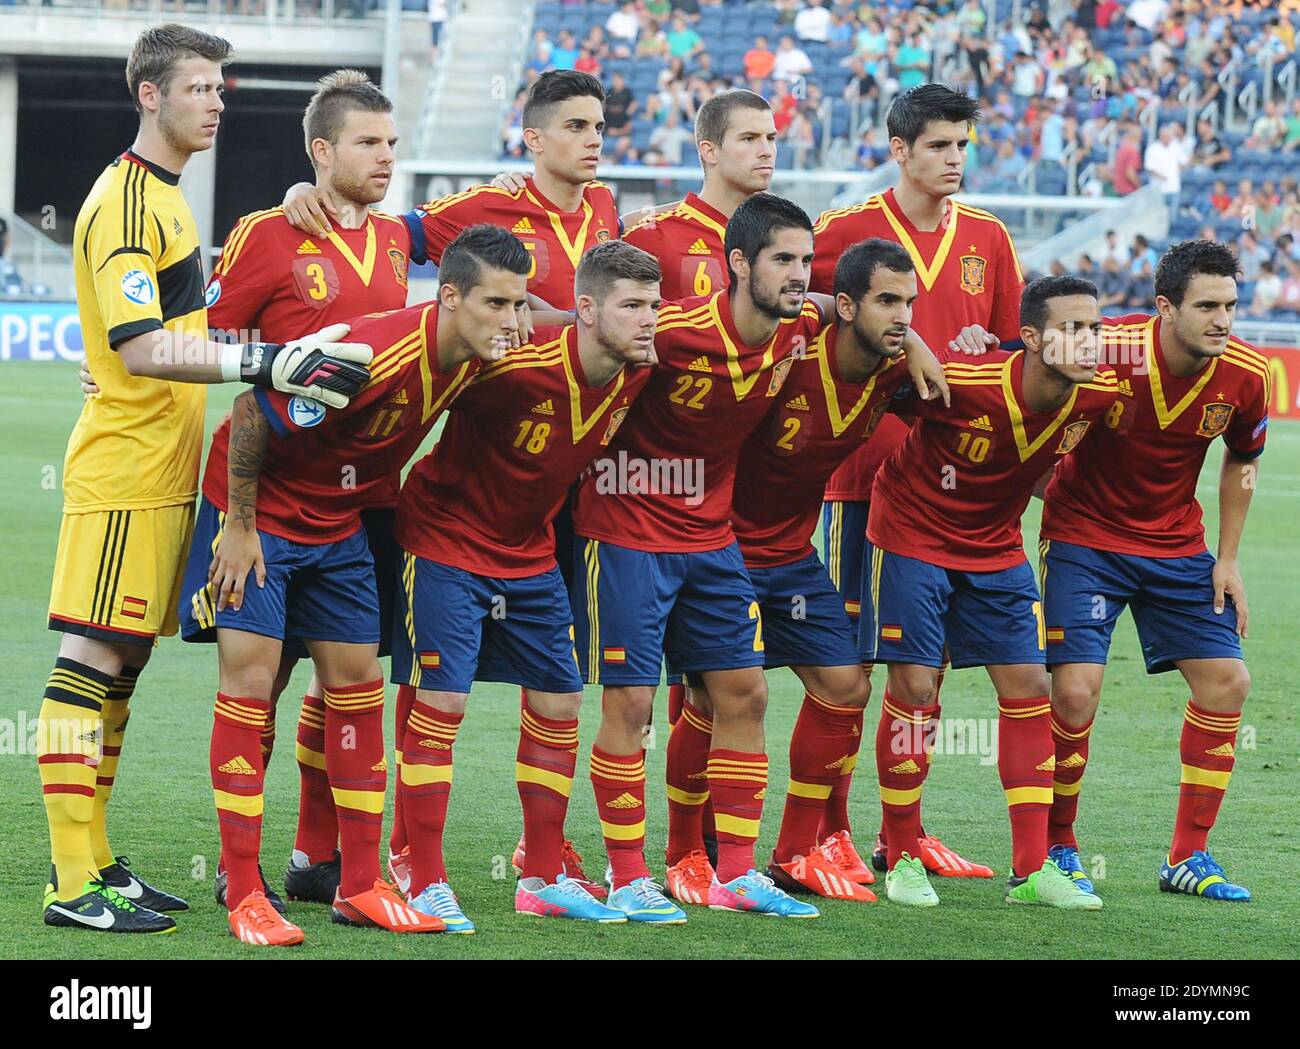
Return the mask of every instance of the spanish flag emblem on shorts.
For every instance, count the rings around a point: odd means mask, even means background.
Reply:
[[[1065,641],[1065,632],[1063,628],[1054,628],[1048,627],[1046,633],[1046,638],[1049,643],[1059,643]]]
[[[608,664],[626,664],[626,652],[624,647],[607,647],[603,649],[603,661]]]
[[[419,660],[421,668],[428,670],[440,669],[440,652],[419,652]]]
[[[121,607],[121,614],[126,617],[140,620],[144,620],[148,604],[147,600],[129,596],[124,596]]]
[[[880,630],[880,635],[882,640],[891,641],[901,641],[903,638],[903,628],[899,625],[892,625],[882,624]]]

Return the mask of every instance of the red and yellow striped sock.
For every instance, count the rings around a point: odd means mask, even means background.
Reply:
[[[938,697],[945,675],[941,672],[935,687],[933,706],[924,709],[929,710],[927,732],[937,732],[938,725],[941,720],[941,704]],[[919,800],[915,810],[915,834],[918,839],[917,848],[919,848],[919,838],[925,834],[922,824],[921,804]],[[879,841],[888,853],[888,832],[883,805],[879,835]],[[931,758],[930,747],[925,747],[925,768],[927,776]],[[879,725],[877,743],[879,745]],[[885,715],[882,710],[882,720]],[[931,737],[926,735],[926,740]]]
[[[447,880],[443,849],[443,840],[450,794],[454,776],[454,745],[464,714],[444,711],[418,700],[413,702],[406,715],[397,793],[402,799],[402,809],[405,826],[404,838],[410,845],[411,887],[414,896],[431,884]]]
[[[274,700],[267,725],[263,730],[260,737],[260,748],[263,760],[264,769],[269,768],[269,762],[274,751],[274,746],[276,735]]]
[[[823,810],[817,833],[817,841],[822,841],[840,831],[849,832],[851,827],[848,809],[848,803],[853,775],[856,768],[864,730],[865,709],[856,709],[856,715],[852,720],[849,736],[847,740],[848,750],[840,767]]]
[[[818,842],[817,834],[824,818],[825,808],[835,786],[842,777],[843,766],[854,757],[860,737],[854,737],[853,730],[863,719],[862,708],[836,706],[810,692],[806,692],[792,735],[789,756],[790,776],[782,822],[774,853],[776,862],[787,862],[799,855],[808,855]]]
[[[326,765],[338,821],[341,858],[340,895],[345,898],[370,889],[379,877],[378,848],[381,835],[387,772],[382,717],[384,694],[384,681],[380,678],[365,683],[323,688],[326,713],[325,747]]]
[[[1180,791],[1174,832],[1169,854],[1170,863],[1178,863],[1189,858],[1195,850],[1205,850],[1209,832],[1214,825],[1235,764],[1235,742],[1241,721],[1241,712],[1227,714],[1205,710],[1189,700],[1186,708],[1180,743],[1181,769]]]
[[[716,748],[709,752],[706,770],[710,795],[713,805],[718,847],[717,879],[725,884],[755,868],[754,848],[760,831],[762,810],[768,779],[768,758],[763,752],[752,753]]]
[[[643,750],[631,755],[613,755],[593,745],[590,760],[590,774],[608,857],[613,873],[613,888],[618,889],[639,878],[650,876],[644,854],[645,822],[645,768]]]
[[[678,683],[668,685],[668,723],[670,728],[676,725],[681,716],[686,700],[687,689],[684,683]]]
[[[107,835],[106,819],[107,807],[112,793],[123,744],[126,725],[129,719],[129,704],[135,690],[141,667],[124,666],[111,685],[102,709],[103,727],[103,741],[97,774],[95,799],[90,830],[92,847],[97,867],[101,870],[116,862]]]
[[[913,708],[899,700],[886,687],[876,737],[876,762],[882,806],[882,834],[887,846],[887,863],[891,870],[905,852],[914,859],[919,858],[919,817],[923,785],[929,770],[928,740],[937,727],[939,707],[937,703]]]
[[[1055,765],[1052,788],[1053,794],[1048,823],[1048,846],[1060,844],[1076,849],[1078,845],[1074,830],[1082,781],[1086,769],[1093,720],[1089,719],[1085,724],[1078,726],[1069,725],[1053,711],[1051,717],[1051,729],[1055,752]]]
[[[295,849],[306,855],[309,863],[320,863],[332,860],[338,839],[338,822],[326,767],[325,746],[325,706],[323,698],[307,694],[304,698],[298,721],[295,753],[300,775],[300,798]]]
[[[1047,856],[1047,817],[1053,800],[1052,786],[1056,761],[1051,730],[1051,710],[1049,698],[1045,696],[1011,699],[999,696],[998,767],[1007,802],[1011,826],[1013,875],[1025,877],[1041,868]]]
[[[269,716],[270,704],[268,699],[229,696],[219,692],[216,698],[213,730],[210,747],[210,768],[221,841],[221,864],[228,878],[226,900],[228,909],[233,910],[252,892],[261,888],[261,878],[258,866],[264,802],[264,770],[261,757],[260,736]]]
[[[408,684],[400,684],[397,689],[395,704],[395,760],[400,779],[400,771],[408,718],[416,697],[416,688]],[[390,835],[389,851],[393,855],[398,855],[409,843],[406,830],[402,792],[398,789],[395,793],[393,819]]]
[[[523,813],[524,834],[527,842],[522,878],[540,877],[546,884],[553,884],[563,869],[564,823],[576,768],[578,741],[578,721],[546,718],[524,706],[521,712],[520,735],[516,760],[516,781]]]
[[[704,810],[709,798],[706,769],[712,734],[712,721],[688,702],[683,702],[678,718],[671,730],[666,751],[666,777],[668,804],[668,830],[666,860],[670,867],[692,851],[703,849],[702,820]]]
[[[114,681],[113,676],[73,660],[59,656],[48,679],[38,717],[37,761],[50,835],[52,860],[56,873],[58,899],[65,901],[81,896],[85,882],[99,875],[92,844],[91,829],[96,799],[103,705]]]

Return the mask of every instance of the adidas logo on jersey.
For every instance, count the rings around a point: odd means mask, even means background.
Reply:
[[[1119,381],[1117,385],[1118,393],[1122,395],[1132,397],[1133,395],[1133,389],[1130,379],[1124,378]]]
[[[688,370],[709,372],[711,369],[707,355],[701,355],[691,362],[688,366]]]
[[[544,401],[534,406],[531,410],[532,413],[546,415],[554,415],[555,411],[552,399],[549,398]]]
[[[510,231],[515,234],[534,234],[536,231],[528,217],[525,216],[519,219]]]
[[[1058,769],[1068,769],[1081,768],[1085,766],[1088,761],[1080,754],[1076,752],[1059,763]]]
[[[1054,772],[1056,768],[1056,762],[1055,755],[1051,755],[1046,761],[1034,767],[1037,771]]]
[[[914,760],[910,758],[899,764],[888,769],[889,773],[904,775],[920,774],[921,770]]]
[[[711,252],[701,237],[694,241],[688,249],[688,254],[693,255],[709,255]]]
[[[229,774],[244,775],[257,775],[256,771],[246,759],[241,756],[237,756],[218,767],[218,771]]]
[[[785,406],[790,409],[800,411],[810,411],[810,405],[806,396],[801,394],[787,402]]]
[[[977,429],[991,432],[993,429],[989,415],[983,415],[969,421],[968,426],[973,429]]]
[[[174,217],[173,222],[173,228],[175,236],[180,236],[183,232],[183,228],[179,220]]]
[[[322,250],[309,239],[302,242],[296,250],[296,255],[318,255],[322,254]]]
[[[381,758],[379,762],[371,766],[371,771],[383,772],[387,772],[387,766],[386,759]]]
[[[397,405],[409,405],[409,398],[405,389],[401,389],[395,394],[390,403]]]
[[[606,807],[614,809],[627,810],[633,809],[641,807],[641,803],[634,796],[629,793],[625,792],[618,797],[606,803]]]
[[[766,793],[766,788],[763,788],[753,795],[754,800],[764,800]]]
[[[1206,755],[1220,757],[1226,757],[1230,758],[1235,757],[1235,750],[1232,742],[1225,742],[1219,746],[1205,751]]]

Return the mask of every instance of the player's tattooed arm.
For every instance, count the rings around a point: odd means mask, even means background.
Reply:
[[[300,182],[290,187],[286,193],[282,204],[286,218],[293,227],[303,232],[322,237],[328,235],[332,228],[331,222],[339,221],[340,216],[336,202],[328,191],[305,182]]]
[[[257,404],[254,393],[250,390],[240,395],[235,401],[231,416],[228,458],[228,513],[209,571],[210,591],[216,595],[218,612],[228,604],[237,610],[242,606],[245,584],[250,570],[255,570],[259,588],[264,585],[266,570],[256,523],[256,506],[258,485],[270,433],[270,423]]]
[[[1219,487],[1219,537],[1216,563],[1212,575],[1215,614],[1223,614],[1225,607],[1225,594],[1233,599],[1236,612],[1235,630],[1242,638],[1247,636],[1249,614],[1247,596],[1238,561],[1239,545],[1248,511],[1257,482],[1259,459],[1237,456],[1225,446],[1221,469]]]

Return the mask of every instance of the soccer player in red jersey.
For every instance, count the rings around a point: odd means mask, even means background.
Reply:
[[[726,231],[731,284],[713,295],[666,306],[660,314],[655,345],[660,365],[613,443],[578,490],[574,511],[576,564],[571,585],[580,663],[587,682],[604,684],[602,724],[591,757],[592,779],[611,867],[611,905],[631,911],[668,902],[650,877],[644,854],[645,786],[642,742],[664,653],[672,669],[692,675],[707,687],[714,722],[706,775],[718,827],[719,864],[706,896],[710,906],[795,917],[817,917],[816,909],[790,897],[754,869],[754,849],[766,780],[762,719],[766,703],[760,611],[729,521],[738,449],[777,398],[793,361],[822,326],[822,309],[804,296],[812,254],[811,221],[795,204],[761,192],[736,208]]]
[[[214,435],[181,604],[184,639],[202,642],[216,635],[220,669],[210,761],[221,834],[231,933],[244,942],[267,946],[302,942],[302,932],[278,913],[263,892],[258,864],[264,772],[260,744],[285,634],[304,639],[321,676],[325,703],[325,768],[338,812],[342,870],[331,916],[339,923],[413,932],[441,931],[441,920],[411,911],[393,888],[380,880],[377,858],[386,776],[382,725],[383,683],[377,659],[380,628],[374,564],[359,516],[418,446],[482,360],[497,359],[517,332],[529,260],[519,241],[498,227],[483,225],[469,229],[448,248],[438,302],[356,320],[353,332],[377,345],[369,386],[343,410],[327,410],[305,399],[276,396],[237,399],[231,417]],[[244,587],[251,570],[258,585]]]
[[[666,301],[711,294],[726,284],[727,267],[723,247],[727,222],[738,206],[756,192],[768,190],[775,167],[776,131],[770,104],[758,94],[740,88],[715,95],[702,104],[695,119],[695,138],[704,177],[700,193],[690,193],[679,203],[656,211],[627,228],[623,238],[659,258],[664,268],[663,294]]]
[[[858,205],[824,212],[815,226],[816,254],[810,288],[830,292],[837,258],[852,244],[873,236],[896,241],[906,248],[918,271],[919,293],[912,325],[919,336],[942,357],[945,351],[978,353],[1019,338],[1019,300],[1024,281],[1008,230],[995,216],[952,199],[961,184],[970,129],[980,116],[976,100],[938,84],[926,84],[905,92],[894,101],[887,116],[891,152],[900,172],[897,186]],[[843,595],[850,615],[857,619],[861,581],[859,577],[872,482],[881,463],[900,445],[909,424],[889,413],[872,437],[832,475],[825,493],[824,544],[830,576]],[[936,838],[921,832],[921,859],[930,872],[953,877],[993,877],[991,868],[964,859]],[[846,805],[852,777],[844,776],[832,794],[820,836],[838,850],[854,855]],[[879,871],[884,869],[884,825],[872,860]]]
[[[954,667],[985,666],[999,696],[998,766],[1010,813],[1013,855],[1008,902],[1097,910],[1102,901],[1083,890],[1047,857],[1047,822],[1054,762],[1041,604],[1020,531],[1020,518],[1040,478],[1063,456],[1067,456],[1110,409],[1118,396],[1114,371],[1098,367],[1101,324],[1094,285],[1076,277],[1046,277],[1026,287],[1021,305],[1023,350],[971,364],[946,363],[953,404],[944,411],[922,402],[918,422],[877,474],[871,502],[859,648],[865,661],[887,663],[888,675],[876,741],[877,768],[888,839],[887,895],[891,901],[914,906],[938,905],[918,854],[918,808],[938,722],[936,689],[946,650]]]
[[[778,402],[740,450],[732,508],[732,523],[763,615],[765,667],[790,666],[803,682],[805,695],[790,745],[790,778],[783,821],[768,873],[782,888],[838,899],[875,900],[863,885],[875,880],[865,865],[851,878],[837,855],[817,839],[826,803],[839,778],[852,772],[870,690],[844,604],[810,541],[820,514],[824,484],[835,468],[871,434],[893,397],[910,378],[902,354],[917,293],[916,270],[907,252],[894,242],[877,238],[854,246],[842,255],[836,269],[836,322],[823,328],[791,369]],[[696,742],[699,712],[691,708],[669,738],[669,770],[674,750]],[[669,784],[678,802],[693,800],[688,779]]]
[[[439,263],[446,245],[468,225],[485,222],[503,226],[520,238],[533,260],[528,286],[531,295],[560,310],[573,309],[573,283],[577,266],[584,252],[597,244],[620,236],[621,228],[613,195],[595,176],[603,140],[603,86],[593,75],[570,70],[555,70],[544,73],[530,89],[523,112],[524,140],[534,158],[535,169],[520,191],[511,192],[492,185],[480,185],[421,205],[404,217],[412,233],[412,261]],[[302,182],[288,190],[284,203],[286,213],[297,228],[311,234],[329,228],[332,200],[316,188]]]
[[[403,490],[396,531],[403,553],[403,589],[398,608],[407,632],[395,644],[393,680],[411,683],[418,691],[403,741],[399,780],[411,850],[413,909],[442,918],[450,931],[473,932],[449,884],[441,846],[453,776],[454,745],[473,681],[507,681],[526,689],[515,768],[528,845],[514,905],[520,913],[603,922],[683,922],[686,916],[673,905],[631,914],[600,904],[579,882],[564,875],[563,826],[576,763],[582,684],[575,661],[573,620],[566,586],[556,560],[552,524],[576,478],[612,439],[650,377],[653,361],[660,266],[651,255],[617,241],[593,248],[580,262],[575,284],[576,322],[568,327],[539,329],[534,341],[482,370],[457,401],[436,448],[413,468]]]
[[[338,220],[328,235],[306,238],[286,221],[281,207],[243,216],[230,233],[207,290],[209,328],[220,334],[260,331],[262,338],[279,339],[365,314],[399,309],[407,304],[410,231],[400,218],[370,209],[384,196],[391,177],[397,136],[389,99],[361,72],[344,69],[323,77],[304,114],[304,134],[318,184],[338,201]],[[284,882],[289,898],[332,903],[338,886],[337,819],[324,764],[324,703],[319,678],[314,675],[303,700],[295,747],[301,782],[297,835]],[[387,656],[397,555],[392,538],[392,520],[401,478],[396,469],[386,485],[376,486],[362,517],[374,559],[381,612],[380,656]],[[275,706],[298,660],[308,653],[300,639],[286,638],[262,746],[263,766],[269,765],[275,735]],[[217,871],[215,891],[218,903],[225,904],[226,873]],[[279,896],[263,886],[273,904]]]
[[[1234,765],[1236,735],[1250,682],[1240,646],[1248,628],[1248,606],[1237,555],[1265,441],[1271,382],[1267,359],[1230,333],[1237,299],[1237,260],[1231,249],[1202,239],[1174,245],[1162,258],[1155,273],[1156,317],[1133,315],[1106,322],[1106,358],[1118,375],[1120,396],[1088,443],[1059,466],[1046,491],[1040,546],[1048,661],[1052,671],[1052,726],[1056,750],[1050,826],[1051,855],[1077,880],[1088,886],[1073,829],[1112,631],[1126,605],[1133,611],[1148,674],[1179,670],[1190,689],[1181,735],[1181,784],[1172,843],[1159,877],[1160,889],[1220,900],[1250,900],[1249,890],[1230,882],[1206,846]],[[1218,560],[1207,550],[1196,484],[1211,443],[1221,435],[1224,446],[1219,489]]]

